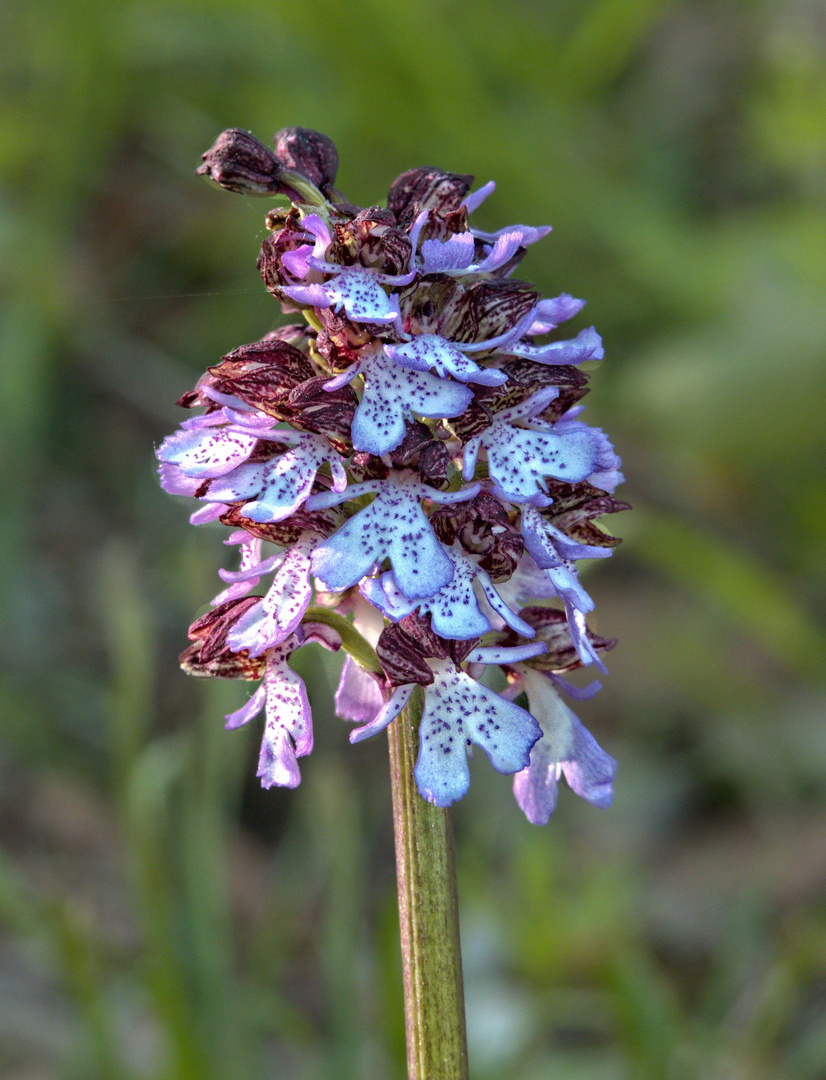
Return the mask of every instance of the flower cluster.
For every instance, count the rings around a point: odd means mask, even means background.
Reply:
[[[444,807],[463,797],[469,783],[467,757],[477,743],[501,773],[513,774],[516,799],[531,821],[544,824],[555,806],[559,777],[596,806],[610,804],[615,765],[559,696],[589,697],[600,685],[577,690],[562,675],[584,664],[605,670],[599,654],[613,644],[589,632],[584,619],[594,604],[578,578],[577,561],[608,556],[617,542],[593,520],[626,507],[611,494],[621,479],[619,460],[604,433],[580,420],[587,379],[580,365],[603,357],[601,339],[592,327],[567,338],[556,331],[584,306],[567,294],[547,300],[512,274],[528,247],[550,230],[518,225],[489,234],[469,225],[469,216],[493,189],[492,182],[470,194],[472,178],[431,168],[411,169],[392,183],[386,207],[354,207],[333,187],[338,156],[329,138],[295,127],[277,134],[274,154],[245,131],[226,131],[205,156],[201,171],[227,190],[287,196],[290,206],[270,211],[258,265],[267,288],[298,320],[224,356],[178,404],[200,410],[159,446],[160,476],[165,490],[200,500],[193,524],[219,520],[232,530],[225,542],[239,550],[239,569],[218,571],[226,586],[192,627],[181,664],[189,674],[260,680],[259,689],[226,723],[231,729],[266,715],[258,773],[264,786],[299,784],[298,758],[312,750],[312,721],[305,685],[287,661],[310,641],[347,652],[336,700],[338,714],[358,724],[349,737],[355,743],[388,727],[419,686],[424,700],[415,777],[422,797]],[[489,664],[504,671],[495,693],[484,676]]]

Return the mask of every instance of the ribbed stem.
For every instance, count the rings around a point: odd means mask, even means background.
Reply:
[[[418,731],[422,709],[422,694],[417,689],[406,708],[388,730],[389,737],[406,1021],[408,1080],[468,1080],[466,1036],[453,833],[450,811],[425,802],[417,790],[413,774],[418,748]]]

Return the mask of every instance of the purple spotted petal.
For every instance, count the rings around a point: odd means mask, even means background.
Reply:
[[[215,606],[246,595],[257,585],[260,579],[260,573],[266,572],[261,569],[261,551],[262,541],[243,530],[237,530],[224,542],[226,546],[239,545],[241,555],[239,572],[219,571],[219,576],[225,581],[229,583],[229,587],[213,598],[210,605]]]
[[[465,795],[469,782],[466,747],[472,742],[482,747],[496,770],[502,773],[515,773],[528,766],[531,746],[541,737],[541,729],[530,714],[495,693],[446,661],[430,661],[434,674],[434,684],[425,688],[425,706],[419,732],[419,754],[414,773],[421,796],[439,806],[448,806]]]
[[[374,720],[383,706],[384,701],[377,681],[348,655],[345,659],[339,684],[335,696],[335,710],[337,715],[345,719],[365,724]]]
[[[225,716],[225,728],[232,731],[242,726],[258,715],[264,708],[266,700],[266,692],[263,683],[241,708]]]
[[[263,787],[281,786],[295,788],[301,781],[297,758],[309,754],[313,746],[312,716],[304,682],[287,664],[288,648],[274,649],[269,658],[263,684],[266,696],[266,719],[257,772]]]
[[[415,414],[431,418],[453,417],[462,413],[473,398],[472,390],[462,384],[439,378],[429,373],[404,368],[379,351],[364,371],[365,385],[362,399],[356,411],[352,427],[353,446],[356,450],[365,451],[380,456],[398,447],[404,438],[406,420]]]
[[[181,430],[166,438],[157,451],[158,458],[162,462],[176,466],[187,476],[203,480],[223,476],[246,460],[254,450],[257,440],[256,436],[244,433],[238,433],[227,427]]]
[[[328,460],[337,476],[334,490],[341,490],[346,479],[339,460],[323,437],[306,433],[296,439],[297,446],[265,464],[242,466],[211,486],[207,498],[218,501],[232,501],[255,498],[244,506],[244,516],[255,522],[264,523],[280,521],[290,516],[310,496],[318,469]]]
[[[331,591],[341,591],[352,586],[369,573],[373,565],[389,556],[399,588],[409,599],[432,596],[451,580],[454,571],[453,564],[437,539],[419,502],[421,484],[405,486],[392,482],[382,485],[375,501],[353,517],[337,532],[317,546],[313,554],[312,571]]]
[[[283,295],[301,305],[320,309],[331,307],[334,302],[334,298],[325,285],[319,284],[312,284],[308,286],[287,286],[282,289]]]
[[[589,430],[558,433],[518,428],[497,418],[481,436],[481,442],[487,449],[489,474],[495,482],[495,493],[512,502],[543,501],[544,479],[551,477],[575,484],[587,478],[593,470],[599,448],[598,439]]]
[[[460,381],[492,386],[499,385],[507,381],[507,374],[495,368],[482,368],[464,354],[458,345],[434,334],[424,334],[413,337],[410,341],[400,345],[386,345],[383,351],[402,367],[418,371],[434,370],[442,379],[451,376]]]
[[[617,762],[600,748],[597,742],[558,695],[550,679],[542,673],[526,668],[521,673],[521,682],[528,695],[529,707],[543,729],[543,736],[532,749],[529,766],[514,778],[514,792],[518,803],[533,824],[546,824],[555,807],[559,777],[563,774],[573,790],[594,805],[603,808],[610,805],[613,797],[613,783]]]
[[[316,538],[305,534],[283,557],[274,577],[273,582],[265,597],[246,611],[227,634],[227,644],[232,651],[237,652],[246,649],[253,658],[261,655],[268,649],[286,640],[298,627],[312,597],[312,588],[310,578],[310,556]]]

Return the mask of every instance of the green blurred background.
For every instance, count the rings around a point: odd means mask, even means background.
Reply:
[[[253,776],[260,729],[225,734],[220,716],[241,702],[247,687],[187,680],[175,665],[189,622],[217,588],[216,568],[233,563],[219,529],[188,527],[186,506],[157,488],[152,447],[181,419],[172,403],[222,352],[260,337],[282,318],[254,268],[268,202],[223,194],[193,176],[201,154],[224,127],[247,127],[266,140],[282,125],[314,126],[335,138],[341,157],[339,186],[357,203],[381,202],[398,172],[425,163],[499,182],[478,223],[553,223],[553,235],[528,253],[522,272],[546,293],[585,296],[608,353],[592,382],[588,416],[608,428],[625,460],[632,512],[612,521],[626,542],[588,575],[602,633],[620,637],[604,692],[577,711],[620,764],[614,808],[600,813],[565,791],[547,828],[530,827],[482,755],[456,819],[473,1080],[821,1080],[826,1074],[826,753],[824,643],[826,233],[826,20],[820,0],[481,0],[278,4],[256,0],[40,0],[1,7],[0,216],[3,616],[0,755],[0,1072],[7,1080],[350,1080],[401,1080],[403,1033],[386,749],[381,739],[352,749],[330,706],[336,672],[310,649],[301,658],[315,704],[317,743],[298,791],[261,793]]]

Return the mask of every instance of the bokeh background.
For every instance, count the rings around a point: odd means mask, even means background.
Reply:
[[[9,1080],[401,1080],[403,1032],[386,748],[382,739],[352,749],[330,706],[336,665],[307,650],[318,744],[296,792],[260,792],[253,777],[259,730],[224,733],[220,716],[241,702],[247,686],[189,681],[175,665],[189,622],[215,590],[217,566],[232,564],[219,528],[189,528],[186,506],[157,489],[152,448],[181,419],[172,403],[221,353],[262,336],[282,318],[254,268],[268,203],[218,192],[193,176],[201,153],[226,126],[247,127],[264,139],[289,123],[322,129],[340,148],[339,186],[357,203],[380,202],[397,173],[423,163],[498,181],[479,224],[553,223],[553,235],[530,251],[521,272],[548,293],[582,295],[608,349],[588,400],[590,419],[607,427],[624,457],[631,512],[610,521],[626,542],[588,574],[600,632],[619,636],[603,692],[578,712],[620,764],[614,808],[599,812],[566,792],[546,829],[529,826],[482,754],[456,821],[473,1080],[822,1080],[826,1073],[826,695],[824,689],[826,223],[826,13],[819,0],[429,0],[274,3],[270,0],[43,0],[0,7],[1,337],[3,657],[0,781],[0,1075]]]

